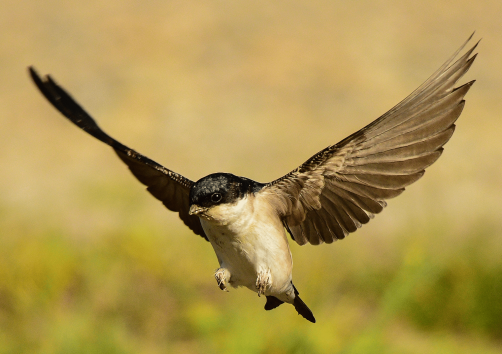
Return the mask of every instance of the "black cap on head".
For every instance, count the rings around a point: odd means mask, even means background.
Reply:
[[[221,204],[233,203],[244,197],[247,193],[254,193],[263,188],[264,184],[242,177],[227,173],[214,173],[202,178],[195,183],[191,189],[189,197],[190,205],[198,205],[202,207],[210,207],[214,205]]]

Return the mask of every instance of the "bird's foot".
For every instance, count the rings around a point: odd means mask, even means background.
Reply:
[[[230,279],[230,275],[229,271],[225,268],[218,268],[215,273],[214,275],[218,285],[219,286],[221,290],[228,292],[228,289],[226,288],[226,284],[229,280]]]
[[[270,269],[267,270],[259,272],[257,278],[256,283],[256,287],[258,295],[259,296],[264,295],[266,290],[271,286],[271,276]]]

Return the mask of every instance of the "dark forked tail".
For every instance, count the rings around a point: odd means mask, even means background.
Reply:
[[[295,308],[299,315],[300,315],[309,321],[313,323],[317,323],[311,311],[298,295],[296,295],[293,304]]]
[[[295,297],[293,303],[293,305],[298,313],[300,315],[312,323],[316,323],[316,321],[311,310],[308,307],[301,299],[299,296],[299,293],[292,283],[294,289]],[[285,302],[279,299],[274,296],[266,296],[267,300],[265,306],[265,310],[271,310],[277,307]]]
[[[294,289],[295,297],[293,304],[295,308],[299,315],[300,315],[309,321],[313,323],[316,323],[316,321],[311,310],[308,307],[301,299],[299,296],[299,293],[293,283],[291,283]]]

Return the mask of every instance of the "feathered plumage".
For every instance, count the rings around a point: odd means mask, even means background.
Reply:
[[[451,137],[455,128],[455,122],[461,113],[465,103],[464,98],[474,81],[455,88],[456,82],[468,71],[476,56],[472,54],[477,44],[453,63],[470,38],[433,75],[409,96],[378,119],[336,144],[329,146],[286,175],[266,184],[225,173],[212,174],[194,182],[166,168],[122,144],[101,130],[93,119],[48,75],[42,80],[31,66],[29,69],[32,79],[45,97],[66,117],[84,131],[112,147],[138,180],[147,186],[147,190],[170,210],[178,213],[183,222],[196,234],[211,242],[221,266],[214,275],[221,290],[227,290],[226,285],[245,286],[268,299],[264,309],[271,310],[285,302],[292,304],[298,313],[310,321],[315,322],[313,314],[300,297],[292,282],[292,260],[285,231],[300,245],[330,243],[358,229],[386,206],[386,200],[401,194],[406,187],[423,176],[425,169],[437,160],[443,151],[443,146]]]

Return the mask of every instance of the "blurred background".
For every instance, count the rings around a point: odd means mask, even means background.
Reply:
[[[500,353],[502,349],[502,129],[500,113],[502,109],[502,2],[498,0],[465,1],[191,1],[129,0],[121,1],[3,0],[0,19],[0,353]],[[476,30],[474,41],[483,38],[475,64],[460,83],[476,79],[454,135],[438,163],[372,221],[356,233],[332,245],[300,247],[291,242],[295,263],[294,282],[317,318],[315,326],[298,316],[291,305],[264,312],[264,299],[243,288],[221,293],[212,275],[218,264],[211,247],[145,191],[110,149],[74,127],[47,103],[27,77],[27,65],[34,65],[41,74],[49,73],[93,115],[104,129],[120,141],[192,180],[220,170],[266,182],[289,172],[319,150],[338,141],[380,116],[419,86]]]

